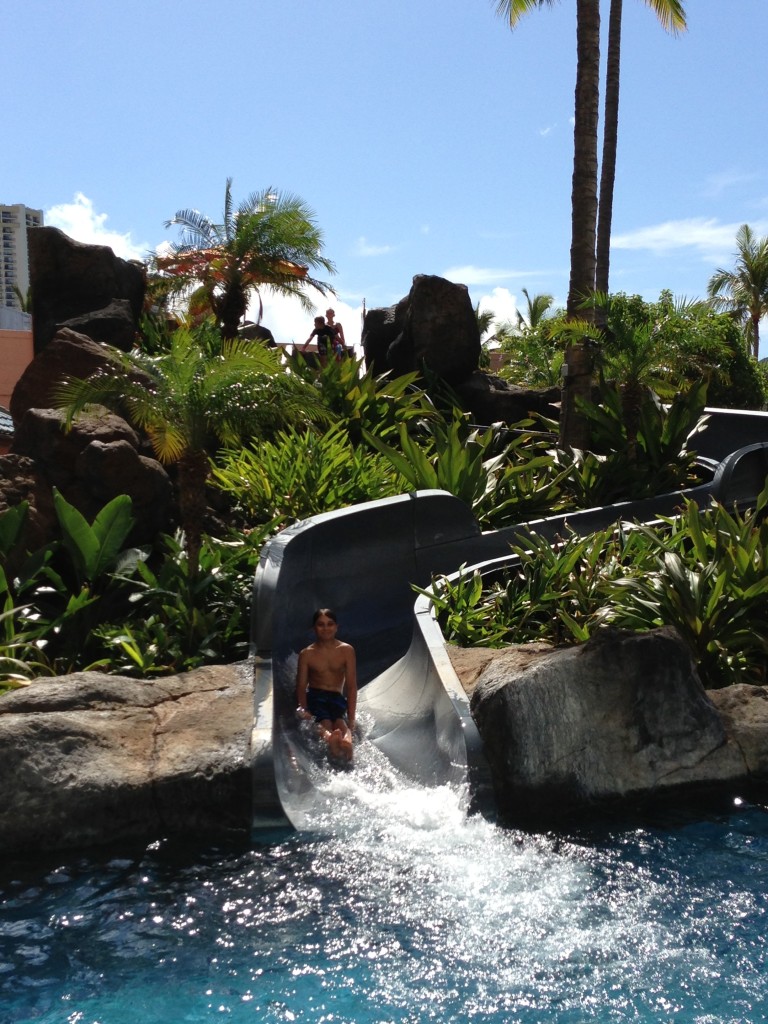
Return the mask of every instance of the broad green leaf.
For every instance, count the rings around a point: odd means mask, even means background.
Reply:
[[[29,504],[26,500],[17,505],[10,507],[0,515],[0,556],[8,556],[17,544],[25,523]]]
[[[127,495],[118,495],[98,513],[93,523],[92,530],[98,546],[94,563],[89,568],[89,581],[94,581],[98,576],[112,567],[121,551],[124,542],[134,524],[134,518],[132,514],[132,499]]]
[[[54,489],[53,493],[55,508],[62,530],[63,542],[70,555],[81,580],[92,580],[91,569],[96,563],[99,550],[99,542],[92,528],[82,514],[73,506],[67,502],[58,490]]]

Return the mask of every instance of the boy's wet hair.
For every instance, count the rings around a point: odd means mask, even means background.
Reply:
[[[313,613],[312,623],[313,627],[321,616],[325,616],[331,619],[335,623],[337,623],[337,617],[335,611],[329,608],[319,608]]]

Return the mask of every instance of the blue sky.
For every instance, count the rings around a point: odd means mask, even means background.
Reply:
[[[267,186],[300,195],[314,210],[336,269],[334,306],[350,341],[359,337],[360,309],[392,304],[408,292],[415,273],[438,274],[468,285],[473,301],[510,318],[523,288],[565,301],[569,268],[573,93],[575,77],[575,2],[566,0],[525,17],[513,33],[495,13],[494,0],[183,0],[134,0],[130,5],[99,0],[5,0],[2,18],[4,81],[16,89],[5,93],[0,202],[27,204],[80,241],[103,241],[124,256],[140,256],[177,234],[163,225],[179,208],[192,207],[220,220],[226,177],[232,176],[235,200]],[[731,265],[736,229],[746,221],[760,235],[768,234],[768,153],[764,54],[768,31],[768,0],[687,0],[689,32],[669,37],[642,0],[624,0],[623,63],[611,287],[655,299],[663,287],[688,298],[703,296],[714,268]],[[264,321],[281,341],[304,341],[313,324],[298,307],[266,297]]]

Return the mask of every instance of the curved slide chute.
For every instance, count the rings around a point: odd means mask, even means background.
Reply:
[[[451,665],[428,601],[415,595],[412,584],[427,587],[434,573],[449,575],[464,565],[471,566],[508,556],[510,544],[528,527],[551,541],[571,531],[582,535],[621,521],[650,521],[676,512],[686,497],[705,505],[712,496],[727,505],[751,501],[763,489],[768,473],[768,442],[757,441],[717,461],[710,457],[711,481],[689,490],[545,519],[483,534],[465,503],[443,491],[421,491],[319,515],[284,530],[263,547],[254,587],[252,635],[255,707],[252,740],[254,828],[289,823],[300,829],[309,828],[320,799],[313,781],[312,757],[295,717],[295,676],[298,653],[311,639],[310,620],[316,607],[329,606],[338,612],[341,637],[356,647],[359,679],[358,717],[371,723],[365,734],[405,776],[426,785],[469,784],[472,807],[492,813],[490,777],[466,696]],[[751,413],[749,438],[768,435],[768,416]]]

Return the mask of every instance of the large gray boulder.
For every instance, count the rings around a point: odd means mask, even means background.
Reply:
[[[149,682],[91,672],[37,681],[0,699],[0,776],[5,782],[0,808],[0,853],[92,846],[133,839],[144,840],[178,834],[211,836],[248,835],[251,815],[250,738],[252,723],[252,666],[246,662],[235,665],[210,667]]]
[[[747,684],[738,684],[707,692],[721,717],[728,735],[732,742],[738,746],[750,777],[760,780],[768,780],[768,687]]]
[[[640,634],[608,629],[584,645],[525,654],[525,649],[515,649],[492,660],[478,678],[471,699],[472,714],[478,726],[491,769],[498,805],[503,815],[513,821],[550,822],[589,805],[659,795],[696,786],[716,786],[749,778],[748,768],[738,744],[728,736],[723,720],[702,686],[683,640],[670,628]]]
[[[416,275],[409,294],[392,307],[370,310],[366,315],[361,339],[367,365],[377,373],[392,371],[396,376],[425,368],[453,385],[463,380],[478,368],[480,352],[480,333],[466,285],[452,283],[435,275]]]

